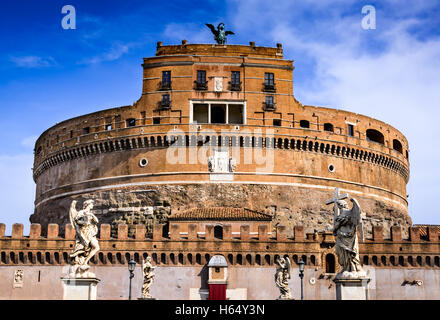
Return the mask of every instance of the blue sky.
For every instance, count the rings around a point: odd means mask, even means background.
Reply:
[[[410,144],[411,178],[408,187],[410,214],[414,223],[440,224],[436,200],[440,193],[440,173],[437,162],[440,157],[440,144],[437,131],[440,112],[440,1],[406,1],[393,0],[377,1],[341,0],[327,1],[271,1],[261,0],[219,1],[95,1],[47,0],[43,1],[1,0],[0,7],[0,136],[3,145],[0,151],[0,222],[6,223],[8,233],[13,222],[25,223],[25,233],[29,228],[28,216],[32,213],[35,188],[31,175],[33,143],[42,132],[56,123],[68,118],[110,107],[132,104],[141,96],[142,58],[154,55],[157,40],[167,44],[175,44],[186,38],[191,43],[213,43],[212,36],[204,24],[225,22],[228,29],[237,33],[227,39],[229,44],[246,44],[254,40],[257,45],[274,46],[279,42],[283,44],[285,58],[294,60],[294,91],[296,98],[304,104],[334,107],[364,114],[389,123],[406,135]],[[366,5],[373,5],[376,10],[376,30],[361,29],[362,8]],[[61,7],[72,4],[76,10],[76,30],[63,30]]]

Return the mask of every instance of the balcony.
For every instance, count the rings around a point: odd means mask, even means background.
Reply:
[[[197,90],[208,90],[208,82],[206,81],[203,82],[199,81],[194,81],[195,85],[194,89]]]
[[[166,110],[171,108],[171,101],[167,100],[162,100],[161,102],[160,100],[158,106],[160,110]]]
[[[263,103],[263,110],[266,111],[275,111],[276,107],[276,104],[274,103]]]
[[[171,81],[166,81],[168,82],[160,82],[159,85],[159,90],[171,90]]]
[[[234,82],[236,83],[229,82],[230,90],[231,91],[240,91],[242,90],[241,86],[241,82]]]
[[[267,84],[265,83],[263,87],[263,91],[268,92],[276,92],[276,88],[275,84]]]

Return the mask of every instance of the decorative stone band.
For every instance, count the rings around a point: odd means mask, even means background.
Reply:
[[[407,184],[409,177],[409,170],[406,165],[397,158],[378,151],[347,144],[324,141],[319,139],[315,140],[300,138],[264,138],[260,136],[220,136],[215,140],[211,140],[204,146],[221,146],[284,149],[296,151],[302,151],[326,154],[351,160],[368,162],[385,167],[396,172],[402,176]],[[34,181],[46,170],[60,163],[81,157],[103,153],[142,148],[166,148],[172,145],[179,147],[196,147],[199,141],[206,141],[207,136],[197,135],[174,136],[170,137],[166,135],[158,136],[146,136],[142,135],[123,138],[101,140],[94,143],[76,146],[47,156],[34,170]]]
[[[102,223],[99,234],[100,252],[92,259],[91,264],[107,265],[126,264],[130,259],[134,259],[139,263],[147,256],[152,256],[154,264],[179,266],[190,265],[206,265],[214,254],[221,254],[226,258],[228,265],[245,266],[249,265],[272,266],[278,257],[288,255],[296,266],[301,258],[309,266],[325,266],[325,256],[330,252],[325,248],[335,244],[335,238],[332,233],[304,234],[304,229],[301,225],[294,228],[294,239],[288,238],[284,226],[277,226],[276,237],[268,237],[266,224],[258,227],[258,236],[252,237],[249,232],[249,225],[242,225],[238,237],[232,234],[230,225],[223,225],[223,239],[215,238],[213,232],[208,232],[214,225],[206,225],[204,237],[197,233],[196,224],[190,225],[188,234],[183,238],[178,224],[171,224],[169,237],[163,237],[163,225],[154,225],[153,238],[147,239],[144,226],[138,224],[133,238],[128,237],[128,226],[123,224],[118,225],[117,238],[111,238],[110,225]],[[383,239],[383,227],[373,227],[373,238],[359,243],[362,264],[383,267],[409,267],[440,268],[439,231],[437,226],[411,226],[409,239],[402,239],[402,229],[398,227],[391,227],[391,239]],[[0,265],[63,265],[69,263],[69,255],[74,242],[75,230],[67,224],[63,235],[59,235],[59,225],[49,223],[46,236],[41,236],[41,224],[31,224],[29,236],[23,236],[23,224],[13,224],[11,236],[5,236],[5,225],[0,223]]]

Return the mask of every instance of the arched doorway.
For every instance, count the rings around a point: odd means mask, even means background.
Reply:
[[[330,253],[326,255],[325,260],[325,267],[326,273],[335,273],[335,256],[331,253]]]

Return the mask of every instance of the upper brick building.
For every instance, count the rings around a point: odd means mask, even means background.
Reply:
[[[408,142],[400,132],[388,124],[369,117],[341,110],[303,105],[295,99],[292,73],[294,69],[292,60],[285,60],[281,43],[276,48],[240,45],[190,44],[183,40],[181,45],[164,46],[158,41],[156,56],[143,59],[143,94],[134,105],[104,110],[63,121],[45,131],[37,140],[35,148],[34,179],[37,185],[35,207],[31,222],[65,224],[72,199],[94,199],[96,212],[102,223],[110,223],[121,217],[121,207],[141,211],[161,200],[169,203],[171,212],[198,207],[236,207],[247,208],[273,215],[275,224],[286,225],[288,234],[292,235],[292,225],[302,222],[308,232],[331,229],[332,209],[323,203],[332,195],[333,187],[339,187],[358,199],[366,216],[366,231],[371,234],[372,225],[380,222],[388,230],[392,225],[411,226],[408,212],[406,187],[409,177]],[[219,167],[211,167],[215,162]]]

